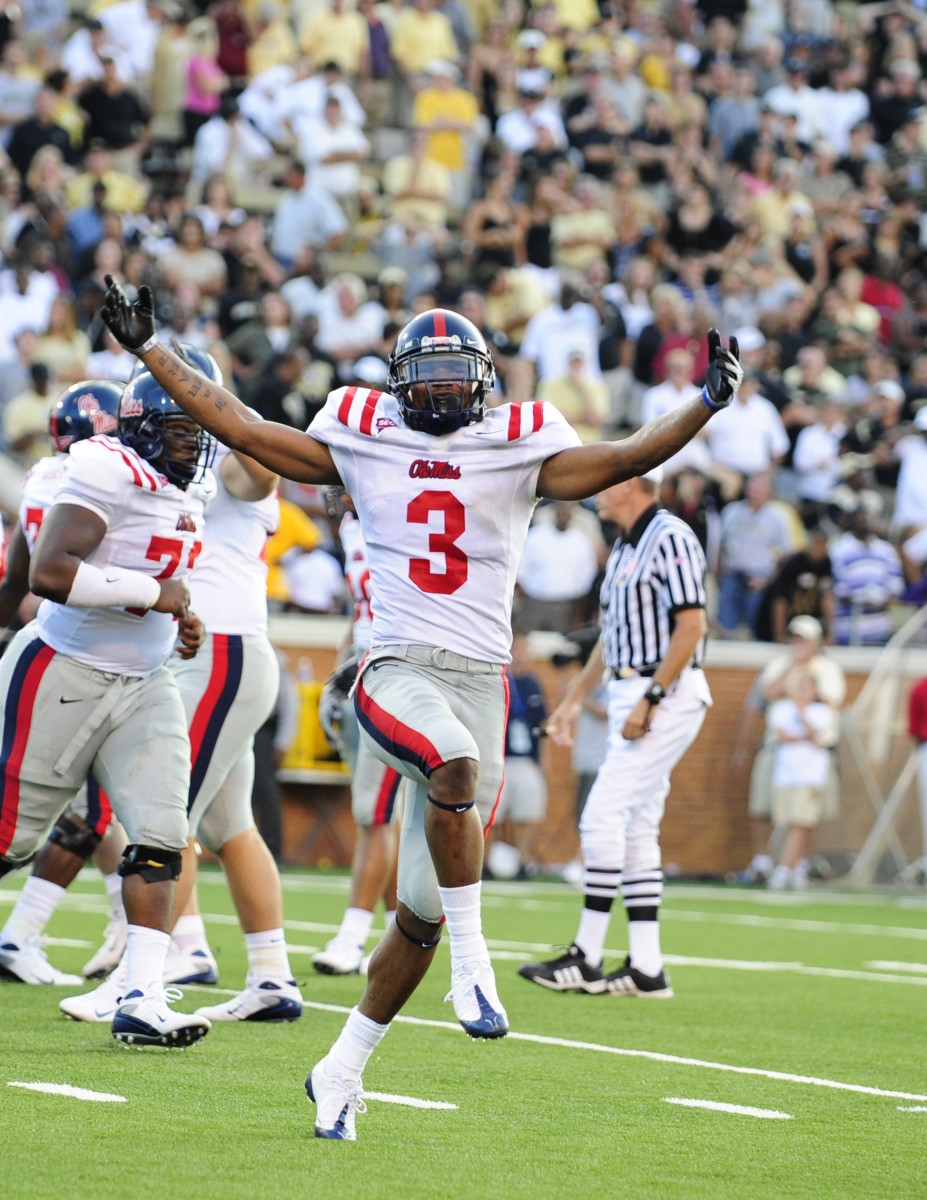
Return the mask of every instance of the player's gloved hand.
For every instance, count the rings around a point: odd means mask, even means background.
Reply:
[[[192,659],[201,648],[205,641],[206,632],[204,622],[194,613],[189,613],[178,620],[178,643],[176,648],[179,657],[185,660]]]
[[[718,329],[712,328],[707,332],[709,360],[702,397],[706,405],[714,411],[727,407],[732,401],[737,392],[742,381],[744,372],[740,360],[738,343],[736,337],[731,336],[729,348],[723,347]]]
[[[152,348],[157,343],[152,292],[148,285],[141,285],[138,290],[138,299],[134,304],[130,304],[122,288],[108,273],[104,278],[108,288],[101,307],[102,320],[119,343],[130,352],[141,354]]]
[[[159,581],[160,585],[160,595],[158,601],[152,606],[152,610],[157,612],[168,613],[178,618],[186,618],[189,612],[190,596],[186,581],[182,579],[166,578]]]

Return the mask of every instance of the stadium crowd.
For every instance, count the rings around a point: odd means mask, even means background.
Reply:
[[[706,371],[708,327],[739,341],[747,376],[736,403],[668,465],[662,501],[696,529],[711,565],[713,634],[783,641],[796,614],[820,618],[832,643],[883,643],[896,625],[898,601],[921,602],[927,558],[927,253],[927,11],[922,3],[849,4],[824,0],[383,0],[94,0],[0,5],[0,508],[14,515],[24,471],[47,450],[48,405],[65,385],[85,377],[127,380],[135,360],[107,334],[99,315],[109,272],[133,295],[142,282],[153,286],[162,333],[211,350],[237,393],[265,416],[303,428],[337,385],[382,386],[395,333],[410,316],[436,305],[457,309],[484,330],[496,360],[498,401],[550,400],[586,440],[620,437],[695,395]],[[570,630],[589,619],[607,544],[591,508],[557,512],[552,504],[537,512],[549,547],[570,542],[583,595],[562,595],[565,578],[544,579],[545,554],[521,575],[522,625]],[[273,604],[328,612],[344,603],[338,575],[316,561],[271,578]],[[291,485],[289,516],[271,564],[290,551],[338,550],[318,495]]]

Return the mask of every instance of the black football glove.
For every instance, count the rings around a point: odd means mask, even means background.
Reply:
[[[134,353],[139,353],[151,348],[156,341],[153,299],[150,287],[142,284],[138,290],[138,299],[134,304],[130,304],[122,288],[108,273],[104,278],[108,288],[101,307],[102,320],[119,343],[126,349]]]
[[[738,343],[736,337],[731,336],[729,348],[723,347],[718,329],[712,328],[707,332],[709,360],[702,397],[708,407],[716,411],[729,406],[737,392],[742,381],[744,372],[740,360]]]

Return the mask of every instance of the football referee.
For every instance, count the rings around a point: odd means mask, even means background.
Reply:
[[[610,555],[600,595],[601,633],[598,645],[545,726],[557,745],[570,746],[570,731],[586,697],[599,685],[604,664],[607,679],[609,736],[607,750],[579,823],[584,867],[584,905],[575,941],[560,958],[519,967],[519,975],[555,991],[660,997],[673,995],[663,964],[657,919],[664,886],[658,835],[672,771],[701,728],[711,695],[701,667],[705,641],[705,558],[694,532],[680,519],[662,509],[657,501],[663,468],[613,486],[595,498],[600,517],[617,523],[622,532]],[[606,975],[602,964],[611,908],[620,889],[627,913],[630,953],[621,967]]]

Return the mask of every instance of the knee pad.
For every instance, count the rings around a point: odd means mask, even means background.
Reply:
[[[140,874],[146,883],[175,880],[180,876],[182,864],[182,855],[180,851],[142,845],[130,844],[124,851],[122,861],[118,868],[118,874],[123,877],[135,874]]]
[[[429,941],[422,940],[414,936],[404,928],[400,922],[397,914],[394,918],[395,924],[397,929],[406,940],[418,948],[424,950],[429,950],[434,948],[441,942],[441,928],[436,939]]]
[[[101,836],[76,813],[67,812],[59,816],[47,839],[85,861],[93,855],[102,840]]]

